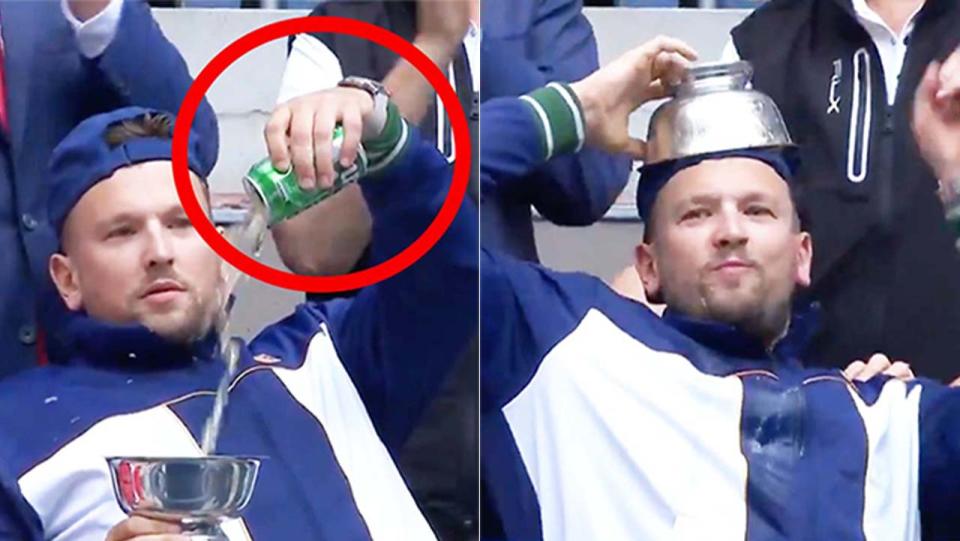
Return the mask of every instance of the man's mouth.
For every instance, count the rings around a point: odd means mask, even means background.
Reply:
[[[713,265],[711,270],[720,271],[730,269],[739,269],[752,268],[755,264],[746,260],[735,258],[731,258]]]
[[[748,260],[737,258],[729,258],[713,264],[708,267],[710,273],[724,277],[738,277],[745,273],[750,271],[756,267],[755,263]]]
[[[163,279],[152,282],[143,292],[139,298],[155,302],[166,302],[172,300],[187,290],[179,281],[168,279]]]

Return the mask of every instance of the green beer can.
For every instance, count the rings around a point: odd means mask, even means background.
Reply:
[[[350,167],[342,167],[339,162],[343,135],[343,128],[339,126],[334,130],[332,155],[335,173],[332,187],[308,191],[300,187],[292,168],[285,173],[274,168],[269,158],[262,159],[251,167],[244,179],[244,188],[251,197],[256,197],[262,203],[267,215],[267,223],[271,226],[291,218],[308,208],[332,196],[348,185],[360,179],[367,171],[368,159],[362,145],[358,146],[357,158]]]

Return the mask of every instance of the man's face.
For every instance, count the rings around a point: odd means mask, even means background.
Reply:
[[[141,323],[160,335],[177,342],[188,342],[202,337],[209,331],[219,306],[221,290],[221,260],[205,243],[190,223],[179,202],[169,162],[153,161],[122,168],[87,191],[68,215],[62,235],[63,254],[55,254],[50,261],[51,276],[67,306],[72,310],[84,309],[92,317],[114,323]],[[193,176],[194,189],[202,201],[199,180]]]
[[[659,193],[652,214],[653,231],[649,243],[637,247],[637,266],[648,296],[659,297],[669,306],[689,315],[735,325],[768,340],[774,340],[783,332],[788,321],[791,298],[796,286],[809,286],[812,243],[808,234],[800,231],[787,184],[770,166],[757,160],[736,157],[702,162],[677,173]]]

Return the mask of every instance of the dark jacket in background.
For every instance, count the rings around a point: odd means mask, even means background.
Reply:
[[[960,260],[936,193],[937,181],[920,155],[909,124],[915,90],[929,62],[944,58],[960,44],[960,5],[954,0],[928,0],[915,21],[893,106],[889,107],[881,64],[872,39],[857,21],[850,0],[773,0],[757,10],[731,32],[740,57],[754,63],[754,87],[770,95],[778,104],[792,134],[803,150],[802,205],[814,243],[812,296],[823,302],[822,330],[811,357],[829,366],[841,367],[878,351],[910,362],[916,374],[946,380],[960,375]]]
[[[64,16],[59,1],[0,1],[4,54],[4,74],[9,130],[0,130],[0,274],[0,348],[3,352],[0,377],[37,364],[38,321],[43,321],[47,350],[59,354],[60,323],[65,310],[49,279],[48,258],[57,247],[56,236],[47,219],[48,164],[51,151],[69,131],[88,116],[131,105],[136,105],[176,112],[192,81],[186,65],[176,48],[164,36],[145,2],[124,2],[115,37],[101,55],[93,60],[85,58],[78,49],[76,33]],[[193,127],[202,140],[202,161],[212,165],[217,159],[218,139],[216,116],[205,99],[198,108]]]

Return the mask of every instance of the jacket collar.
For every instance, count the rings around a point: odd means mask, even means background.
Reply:
[[[818,329],[819,319],[819,304],[796,304],[792,311],[787,333],[769,351],[762,340],[741,330],[735,326],[691,317],[669,308],[664,311],[662,318],[664,322],[698,343],[718,353],[723,357],[745,361],[731,369],[754,368],[772,369],[779,367],[801,368],[803,364],[803,355],[812,338]]]
[[[121,368],[126,371],[144,371],[165,370],[200,363],[209,363],[219,357],[217,335],[212,332],[203,339],[189,344],[174,343],[156,334],[141,324],[115,324],[97,320],[84,313],[75,313],[70,316],[65,329],[69,353],[67,364],[79,364]]]

